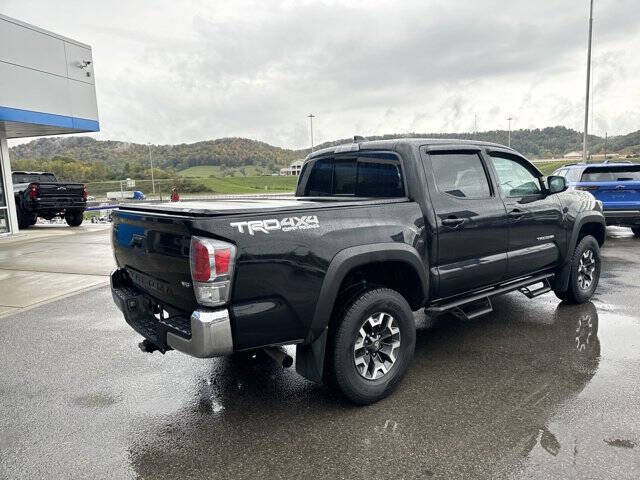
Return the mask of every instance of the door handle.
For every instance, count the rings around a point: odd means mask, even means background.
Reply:
[[[463,218],[452,217],[442,219],[442,225],[451,228],[457,228],[461,226],[467,220]]]
[[[525,211],[521,210],[516,208],[509,212],[509,216],[517,220],[521,218],[525,213]]]

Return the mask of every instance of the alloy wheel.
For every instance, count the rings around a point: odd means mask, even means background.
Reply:
[[[401,335],[396,319],[387,312],[378,312],[367,318],[360,327],[354,345],[354,361],[356,369],[361,376],[368,380],[375,380],[381,378],[389,372],[397,360],[397,354],[401,344]]]
[[[594,274],[596,267],[596,259],[593,250],[588,249],[583,252],[580,258],[578,269],[578,275],[577,280],[579,288],[583,290],[588,290],[594,281]]]

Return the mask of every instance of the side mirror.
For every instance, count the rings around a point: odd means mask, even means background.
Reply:
[[[547,178],[548,190],[550,194],[560,193],[564,191],[568,188],[567,183],[565,178],[561,176],[549,176]]]

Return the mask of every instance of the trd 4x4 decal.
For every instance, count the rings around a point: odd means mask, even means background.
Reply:
[[[248,232],[252,236],[257,232],[261,232],[267,234],[274,230],[280,230],[284,232],[319,228],[319,221],[316,215],[313,216],[287,217],[280,219],[274,219],[259,220],[240,222],[231,222],[230,226],[237,228],[241,234]]]

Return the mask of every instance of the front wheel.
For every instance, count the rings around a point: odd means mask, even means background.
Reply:
[[[640,238],[640,226],[636,227],[632,227],[632,231],[634,235],[636,238]]]
[[[22,211],[21,207],[17,207],[17,217],[19,229],[22,230],[26,229],[33,224],[30,221],[31,218],[30,215]]]
[[[601,268],[601,262],[599,244],[593,236],[587,235],[581,239],[575,249],[571,259],[571,269],[568,289],[565,291],[555,291],[556,296],[560,299],[569,303],[580,304],[587,302],[592,296],[598,285]]]
[[[404,297],[394,290],[382,288],[365,292],[356,298],[345,310],[331,336],[327,353],[325,378],[329,384],[336,386],[347,398],[357,404],[364,405],[376,402],[390,394],[397,386],[406,372],[415,347],[415,324],[412,310]]]
[[[67,224],[72,227],[76,227],[81,225],[83,221],[83,213],[82,211],[78,212],[75,212],[69,211],[65,213],[65,219]]]

